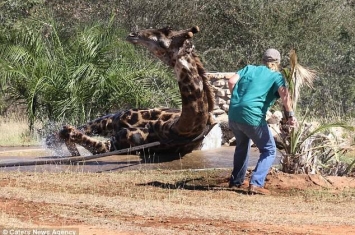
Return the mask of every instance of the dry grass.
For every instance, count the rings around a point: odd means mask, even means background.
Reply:
[[[185,171],[157,171],[145,170],[141,171],[113,172],[109,173],[20,173],[0,172],[0,210],[2,214],[0,218],[0,226],[14,226],[18,224],[25,227],[68,226],[77,228],[92,227],[106,232],[94,234],[108,234],[108,230],[116,234],[334,234],[344,234],[338,231],[355,232],[355,219],[353,215],[355,208],[355,191],[351,189],[336,193],[329,191],[291,191],[282,194],[270,196],[251,196],[235,191],[229,190],[225,185],[225,177],[231,172],[227,170]]]
[[[28,125],[26,118],[13,115],[11,116],[0,116],[0,146],[22,146],[35,145],[39,144],[39,138],[31,134],[29,130]]]

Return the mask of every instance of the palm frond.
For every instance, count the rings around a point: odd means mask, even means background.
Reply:
[[[296,110],[298,100],[300,95],[300,91],[303,86],[307,86],[311,88],[313,88],[313,83],[314,81],[317,77],[317,72],[314,70],[305,67],[298,63],[298,58],[295,50],[292,49],[290,52],[290,61],[291,71],[289,74],[285,74],[287,80],[289,84],[290,92],[292,100],[293,109]]]

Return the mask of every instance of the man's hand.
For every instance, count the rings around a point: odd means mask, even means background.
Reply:
[[[298,126],[298,122],[296,118],[297,117],[291,116],[293,117],[289,117],[287,121],[287,124],[291,127],[297,127]]]

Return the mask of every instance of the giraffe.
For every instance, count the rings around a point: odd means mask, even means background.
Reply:
[[[159,59],[174,70],[180,91],[182,103],[181,109],[162,108],[140,109],[132,109],[121,111],[101,117],[77,128],[69,125],[64,126],[60,131],[47,137],[47,145],[52,147],[64,142],[73,157],[80,155],[75,144],[79,144],[94,154],[102,153],[144,144],[160,140],[161,145],[151,148],[156,152],[168,152],[183,155],[190,152],[199,147],[205,135],[216,123],[212,114],[214,106],[214,93],[206,75],[204,67],[195,51],[191,39],[200,29],[196,26],[188,29],[175,31],[168,27],[157,29],[147,29],[130,33],[127,38],[127,42],[145,47]],[[91,136],[98,135],[110,137],[110,140],[100,141]]]

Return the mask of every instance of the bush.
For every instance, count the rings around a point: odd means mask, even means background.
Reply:
[[[48,19],[48,15],[54,19],[51,23],[57,33],[65,53],[65,63],[69,63],[71,58],[69,50],[80,51],[79,34],[100,32],[107,36],[106,46],[100,44],[100,50],[117,47],[122,49],[111,54],[114,63],[128,63],[139,75],[133,77],[147,77],[147,73],[141,73],[141,66],[132,65],[137,63],[143,66],[153,66],[151,61],[144,52],[131,52],[132,48],[121,42],[108,42],[116,37],[105,34],[106,29],[116,33],[119,38],[128,32],[137,28],[160,27],[170,25],[176,28],[186,28],[195,25],[200,26],[201,32],[193,40],[207,70],[212,71],[234,71],[249,63],[259,64],[263,51],[270,46],[280,50],[283,56],[283,65],[288,65],[288,53],[292,48],[296,50],[302,63],[320,72],[318,80],[314,84],[315,90],[305,90],[299,102],[300,112],[304,113],[307,108],[312,116],[329,118],[334,117],[352,117],[354,113],[355,92],[354,87],[355,73],[354,58],[355,30],[353,26],[355,22],[354,7],[352,1],[308,0],[234,1],[222,2],[211,0],[195,0],[182,2],[170,0],[141,0],[125,1],[121,0],[85,1],[43,1],[27,0],[25,1],[10,1],[0,4],[1,25],[2,31],[7,33],[0,36],[0,41],[7,43],[9,39],[8,27],[19,28],[24,22],[28,23],[27,17],[38,19]],[[133,98],[128,94],[120,94],[121,100],[103,96],[98,90],[104,87],[94,87],[84,94],[80,91],[72,91],[78,95],[97,97],[87,103],[90,106],[100,100],[110,109],[125,106],[145,104],[150,105],[158,105],[154,102],[148,102],[149,96],[143,101],[125,100]],[[172,76],[166,69],[158,63],[158,67],[147,69],[152,76],[144,83],[156,92],[156,85],[161,86],[161,82]],[[98,113],[79,105],[75,114],[84,120],[90,111],[89,117]],[[168,82],[163,87],[168,92],[172,91],[174,101],[177,95],[174,83]],[[108,80],[110,76],[104,74],[107,70],[98,68],[102,65],[95,65],[96,73]],[[91,29],[90,22],[97,22],[96,29]],[[131,85],[127,84],[130,92],[136,91]],[[65,84],[63,84],[52,89],[63,89]],[[123,71],[121,78],[130,76]],[[39,24],[37,29],[44,30],[44,26]],[[122,93],[122,86],[114,88]],[[83,31],[82,25],[87,25],[87,31]],[[92,71],[93,67],[87,67],[86,72]],[[85,40],[98,40],[89,36]],[[111,21],[109,20],[113,14],[117,16]],[[76,66],[86,66],[77,62]],[[66,73],[75,72],[73,71],[62,71]],[[56,41],[51,41],[55,47]],[[135,100],[143,98],[137,96]],[[59,52],[55,55],[60,58]],[[111,83],[116,84],[114,79]],[[67,97],[66,93],[61,96]]]

